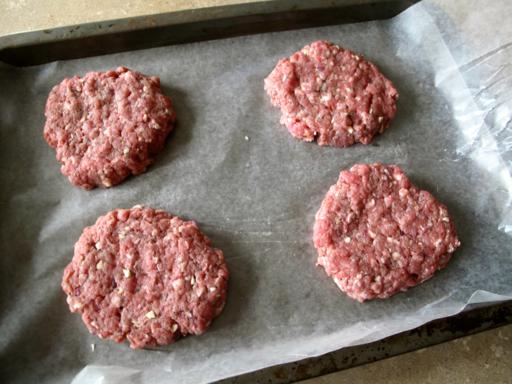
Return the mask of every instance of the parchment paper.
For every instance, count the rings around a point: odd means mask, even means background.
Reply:
[[[265,34],[111,55],[21,69],[0,65],[0,131],[1,227],[0,376],[8,382],[75,383],[200,383],[332,351],[341,347],[373,341],[461,311],[467,304],[512,299],[511,185],[511,23],[512,10],[505,1],[432,1],[420,3],[392,20]],[[63,268],[71,260],[74,244],[84,226],[92,224],[99,215],[118,207],[130,207],[136,204],[150,205],[196,221],[217,247],[223,249],[231,274],[227,307],[208,332],[199,337],[189,337],[159,350],[132,351],[127,345],[101,340],[89,334],[78,315],[69,313],[60,285]],[[360,304],[343,295],[320,268],[315,267],[316,253],[311,240],[314,215],[329,186],[336,181],[340,170],[359,162],[398,163],[418,185],[429,190],[448,207],[454,217],[462,245],[447,268],[422,285],[389,299]],[[60,173],[54,153],[42,139],[44,105],[49,89],[63,78],[93,70],[103,70],[123,65],[161,78],[164,90],[175,101],[179,124],[164,150],[148,172],[111,189],[87,191],[74,187]],[[391,127],[370,146],[358,145],[345,149],[323,147],[294,140],[279,123],[279,112],[271,106],[263,89],[263,80],[278,60],[316,39],[327,39],[359,52],[376,63],[395,84],[400,93],[397,116]]]

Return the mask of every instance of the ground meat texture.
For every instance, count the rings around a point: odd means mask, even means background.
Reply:
[[[120,342],[128,338],[131,348],[141,348],[172,343],[182,336],[189,334],[201,334],[207,329],[211,322],[222,310],[225,304],[227,288],[228,270],[221,251],[212,247],[208,238],[200,232],[195,222],[186,221],[162,211],[139,207],[128,209],[118,209],[101,216],[93,226],[85,228],[75,247],[73,259],[65,269],[62,284],[71,311],[80,313],[84,322],[91,333]]]
[[[384,131],[394,117],[396,110],[397,91],[391,82],[380,73],[376,66],[355,53],[325,41],[317,41],[294,53],[291,57],[280,60],[275,68],[265,80],[265,88],[273,105],[281,109],[281,122],[294,137],[307,141],[316,140],[319,145],[327,145],[339,147],[346,147],[358,142],[369,145],[375,135]]]
[[[436,271],[445,267],[456,249],[460,244],[452,221],[445,206],[437,201],[430,193],[414,186],[400,168],[393,165],[371,164],[360,164],[341,172],[337,183],[329,189],[316,216],[314,228],[314,244],[318,252],[317,262],[346,294],[359,301],[377,298],[385,298],[416,285],[432,277]]]
[[[76,76],[63,81],[52,89],[47,100],[45,112],[46,122],[44,129],[44,136],[49,145],[55,149],[57,160],[62,164],[61,171],[73,184],[89,189],[99,186],[108,187],[118,184],[131,174],[136,175],[142,173],[153,161],[154,156],[163,148],[166,138],[173,128],[175,116],[171,100],[161,93],[159,78],[149,77],[123,67],[117,69],[105,72],[90,72],[82,78]]]

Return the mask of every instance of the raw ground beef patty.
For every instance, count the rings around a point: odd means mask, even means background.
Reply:
[[[93,226],[86,227],[75,246],[73,259],[64,272],[62,284],[71,311],[80,313],[84,322],[91,333],[120,342],[128,338],[131,348],[141,348],[172,343],[180,337],[189,334],[202,334],[222,310],[226,299],[228,274],[222,251],[211,247],[209,239],[201,233],[195,222],[182,220],[163,211],[135,206],[131,209],[117,209],[99,218]]]
[[[329,189],[316,216],[314,228],[314,244],[318,252],[317,264],[322,266],[333,279],[340,289],[353,298],[360,301],[376,298],[385,298],[416,285],[432,277],[436,271],[445,267],[456,249],[460,244],[446,207],[440,203],[428,192],[414,187],[399,167],[393,165],[371,164],[360,164],[341,172],[337,183]]]
[[[89,189],[99,186],[108,187],[118,184],[131,174],[136,175],[144,172],[155,156],[162,149],[175,120],[175,113],[170,99],[161,93],[159,78],[149,77],[123,67],[117,69],[105,72],[90,72],[82,78],[77,76],[64,80],[52,89],[47,100],[45,112],[46,122],[44,129],[44,136],[49,145],[56,149],[56,156],[61,165],[61,171],[73,184]]]
[[[265,80],[265,88],[273,105],[281,109],[281,122],[294,137],[307,141],[316,140],[318,144],[342,147],[346,147],[358,142],[365,144],[370,143],[375,135],[384,131],[395,115],[398,94],[392,83],[380,73],[376,66],[350,51],[325,41],[316,41],[295,53],[289,58],[281,59],[275,68]]]

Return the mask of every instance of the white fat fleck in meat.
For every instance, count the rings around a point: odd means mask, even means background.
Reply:
[[[152,311],[147,312],[145,315],[146,318],[150,319],[154,319],[156,316],[154,312],[155,311],[150,310]]]
[[[175,280],[172,283],[173,288],[177,290],[182,289],[184,286],[184,280],[180,278]]]
[[[112,296],[111,301],[113,306],[115,307],[119,307],[121,304],[121,297],[117,295],[113,295],[115,296]]]
[[[332,98],[333,97],[329,94],[325,94],[321,96],[321,101],[325,103],[331,100]]]
[[[399,191],[399,195],[402,199],[403,198],[408,195],[408,190],[404,188],[401,188]]]

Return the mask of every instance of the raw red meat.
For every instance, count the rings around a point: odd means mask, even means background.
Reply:
[[[73,259],[64,272],[62,284],[71,311],[80,313],[84,322],[91,333],[120,342],[128,338],[131,348],[141,348],[172,343],[182,335],[203,333],[225,305],[227,289],[228,273],[222,251],[211,247],[209,238],[203,235],[193,221],[186,221],[162,211],[139,207],[128,209],[117,209],[99,218],[93,226],[85,228],[75,247]]]
[[[397,91],[391,82],[380,73],[376,66],[355,53],[325,41],[317,41],[294,53],[291,57],[280,60],[275,68],[265,80],[265,88],[271,99],[272,104],[281,109],[281,122],[294,137],[307,141],[316,140],[319,145],[346,147],[358,142],[365,144],[370,143],[375,135],[384,131],[394,117],[396,110]]]
[[[90,72],[82,78],[76,76],[63,81],[52,89],[46,102],[44,136],[49,145],[56,149],[56,156],[61,165],[61,171],[73,184],[89,189],[99,186],[110,187],[119,183],[131,174],[136,175],[144,172],[157,153],[162,150],[166,138],[173,128],[175,113],[170,99],[161,93],[159,78],[149,77],[123,67],[117,69],[105,72]]]
[[[316,216],[314,228],[314,243],[318,253],[317,264],[322,266],[340,288],[349,296],[360,301],[376,298],[385,298],[416,285],[432,277],[436,271],[445,267],[456,249],[460,244],[452,221],[445,206],[437,201],[430,193],[414,186],[400,168],[393,165],[371,164],[360,164],[341,172],[337,183],[329,189]]]

